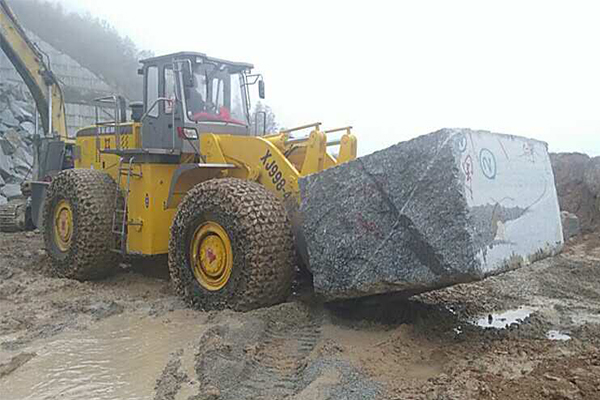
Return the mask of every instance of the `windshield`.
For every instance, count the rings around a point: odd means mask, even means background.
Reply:
[[[203,121],[217,121],[247,125],[247,113],[245,105],[243,80],[240,72],[230,72],[229,66],[222,64],[214,64],[196,64],[193,71],[193,86],[187,87],[185,91],[187,114],[190,120],[198,122]]]

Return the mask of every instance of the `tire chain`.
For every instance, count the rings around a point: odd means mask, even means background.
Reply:
[[[169,268],[172,282],[177,293],[185,299],[192,307],[204,310],[230,308],[242,311],[271,305],[284,301],[290,294],[295,269],[294,264],[295,253],[290,223],[282,203],[270,192],[259,183],[233,178],[210,180],[199,184],[190,190],[179,206],[171,228],[171,234],[169,246]],[[207,293],[204,297],[195,294],[194,285],[198,285],[189,265],[189,251],[186,237],[191,221],[197,220],[203,213],[217,210],[227,217],[233,227],[234,232],[228,232],[234,245],[234,250],[243,252],[240,258],[244,265],[243,269],[238,272],[237,282],[231,282],[234,277],[234,272],[227,285],[235,285],[228,295]],[[233,265],[234,270],[241,266]]]
[[[116,246],[116,236],[112,231],[112,222],[115,204],[116,182],[105,172],[89,169],[71,169],[60,172],[53,180],[47,192],[44,208],[44,239],[46,247],[50,256],[52,269],[58,276],[82,280],[90,280],[103,278],[114,272],[118,267],[119,255],[112,251]],[[59,199],[65,199],[70,203],[73,215],[73,229],[71,246],[67,252],[63,253],[56,250],[53,241],[53,220],[54,206]]]

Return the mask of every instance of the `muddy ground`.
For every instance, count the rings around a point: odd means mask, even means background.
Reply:
[[[84,283],[50,276],[40,233],[0,234],[0,399],[286,399],[600,399],[600,240],[593,233],[568,244],[562,255],[479,283],[461,285],[404,300],[388,297],[326,307],[313,301],[306,286],[286,304],[245,313],[191,311],[171,291],[164,263],[156,263],[138,268],[127,268],[109,280]]]

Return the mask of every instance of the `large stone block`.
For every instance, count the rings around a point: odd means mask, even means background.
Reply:
[[[20,185],[16,184],[6,184],[0,188],[0,195],[1,195],[9,200],[10,200],[22,197],[22,195]]]
[[[453,284],[476,280],[527,264],[560,251],[563,243],[560,215],[551,165],[545,143],[520,137],[463,129],[445,129],[394,146],[300,180],[302,231],[307,244],[309,268],[313,272],[315,291],[328,300],[357,297],[388,292],[417,293]]]
[[[4,155],[0,148],[0,176],[1,176],[6,180],[8,180],[15,177],[14,176],[12,159],[10,156]]]

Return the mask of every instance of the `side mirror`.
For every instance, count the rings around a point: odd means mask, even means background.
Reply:
[[[260,80],[258,83],[259,98],[261,99],[265,99],[265,85],[263,80]]]

